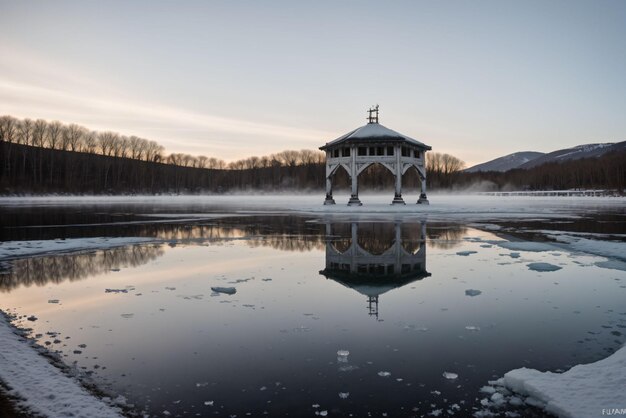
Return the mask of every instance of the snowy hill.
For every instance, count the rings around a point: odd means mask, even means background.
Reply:
[[[592,158],[599,157],[609,152],[626,151],[626,140],[618,143],[602,143],[581,145],[570,148],[555,151],[541,156],[519,166],[519,168],[527,169],[551,162],[560,162],[585,158]]]
[[[544,155],[545,153],[528,151],[526,152],[518,152],[501,157],[495,159],[484,163],[478,164],[463,171],[467,172],[494,171],[504,172],[530,162]]]

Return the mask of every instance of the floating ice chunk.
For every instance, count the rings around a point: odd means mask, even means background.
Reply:
[[[526,251],[535,252],[550,251],[555,249],[555,246],[550,244],[541,242],[520,241],[512,242],[506,241],[504,242],[496,242],[500,247],[515,251]]]
[[[475,332],[480,331],[480,327],[478,326],[469,325],[465,327],[465,329],[471,331]]]
[[[443,412],[443,410],[441,409],[438,409],[430,411],[429,415],[437,417],[441,415]]]
[[[510,257],[515,259],[520,258],[520,253],[518,252],[511,252],[509,255]]]
[[[50,299],[49,298],[48,303],[53,304],[57,304],[59,303],[59,299]]]
[[[169,290],[172,291],[177,289],[174,287],[165,287],[166,290]]]
[[[348,392],[339,392],[338,397],[339,395],[339,398],[343,399],[347,399],[349,397],[350,393]]]
[[[382,377],[387,377],[391,376],[391,373],[386,371],[380,371],[379,370],[378,375]]]
[[[487,394],[491,394],[496,393],[496,389],[494,387],[490,386],[483,386],[482,388],[481,386],[480,392],[487,393]]]
[[[214,401],[210,400],[212,401],[204,401],[204,405],[207,406],[212,406],[214,405]]]
[[[539,262],[534,262],[536,263],[531,263],[527,265],[528,269],[533,271],[544,272],[549,272],[556,271],[562,269],[562,267],[554,265],[549,263]]]
[[[122,317],[126,319],[130,319],[134,317],[134,314],[132,313],[123,313],[125,314],[121,314],[121,318]]]
[[[204,387],[208,386],[208,382],[199,382],[195,384],[198,389],[200,387]]]
[[[338,350],[337,353],[338,356],[342,357],[346,357],[351,353],[347,350]]]
[[[468,256],[472,254],[476,254],[477,252],[478,251],[473,251],[469,250],[467,251],[462,251],[456,252],[457,255],[464,256]]]
[[[338,371],[343,372],[351,372],[355,370],[359,369],[359,367],[355,365],[343,365],[339,367]]]
[[[496,392],[495,394],[494,392],[490,398],[490,399],[494,404],[499,405],[503,404],[505,402],[504,397],[501,393]]]
[[[512,396],[509,400],[509,403],[514,406],[519,406],[523,405],[523,400],[520,398],[516,396]]]
[[[128,289],[107,289],[109,288],[105,289],[105,293],[128,293]]]
[[[260,391],[264,391],[268,389],[267,388],[266,386],[263,386],[259,388]]]
[[[458,378],[458,374],[450,372],[444,372],[443,375],[444,378],[448,379],[453,380]]]
[[[318,404],[313,404],[312,407],[313,408],[317,409],[318,408],[321,406]]]
[[[618,260],[609,260],[605,261],[600,261],[595,263],[596,266],[602,268],[626,271],[626,262]]]
[[[218,293],[222,293],[231,295],[236,293],[236,288],[234,287],[211,287],[211,290],[214,292]]]
[[[469,289],[465,290],[465,296],[470,296],[472,297],[480,295],[482,292],[482,291],[474,289]]]
[[[328,415],[328,411],[327,410],[323,410],[319,412],[319,415],[322,416],[326,416]]]

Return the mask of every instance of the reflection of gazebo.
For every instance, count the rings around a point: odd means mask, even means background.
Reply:
[[[388,169],[395,177],[395,194],[392,204],[405,204],[402,195],[402,175],[411,169],[415,169],[421,181],[421,193],[417,203],[428,204],[426,193],[426,183],[425,154],[431,147],[411,138],[389,129],[378,123],[378,106],[369,110],[369,123],[346,134],[324,145],[319,149],[326,152],[326,194],[325,205],[335,204],[332,193],[332,177],[341,166],[345,169],[351,180],[351,195],[348,205],[361,205],[358,195],[358,176],[369,167],[374,164],[379,164]]]
[[[416,252],[409,251],[402,245],[401,232],[401,226],[398,222],[394,226],[394,240],[386,250],[380,254],[373,254],[365,249],[359,243],[358,223],[352,222],[351,227],[351,233],[350,246],[344,251],[339,251],[330,240],[326,245],[326,267],[320,274],[360,293],[368,297],[368,304],[369,314],[378,317],[378,306],[379,296],[389,291],[430,276],[426,269],[425,225],[421,224],[419,240],[419,248]],[[326,236],[332,235],[331,225],[327,224]]]

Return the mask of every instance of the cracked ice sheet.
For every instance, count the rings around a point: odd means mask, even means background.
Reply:
[[[72,239],[17,241],[8,241],[0,242],[0,261],[31,256],[80,251],[97,250],[150,242],[154,242],[154,238],[134,237],[96,237],[92,238],[82,238]]]
[[[513,370],[504,375],[504,385],[515,392],[535,398],[543,402],[547,411],[560,417],[575,418],[591,418],[606,415],[603,411],[624,408],[626,399],[624,393],[626,386],[626,345],[607,358],[590,364],[578,365],[563,373],[541,372],[537,370],[524,368]]]
[[[9,389],[8,394],[18,398],[17,404],[33,413],[46,417],[68,417],[87,418],[91,417],[106,418],[122,418],[119,410],[106,404],[101,400],[89,393],[74,379],[65,375],[34,350],[25,340],[14,333],[5,316],[0,315],[0,375],[0,379]]]

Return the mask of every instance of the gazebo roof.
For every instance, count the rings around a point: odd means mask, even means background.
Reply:
[[[364,143],[367,141],[389,141],[396,142],[400,141],[428,150],[432,149],[430,146],[426,145],[421,142],[390,129],[378,123],[372,122],[356,129],[320,147],[320,150],[324,150],[338,145],[350,143]]]
[[[402,287],[408,284],[431,276],[431,273],[424,271],[416,271],[403,274],[388,275],[384,276],[369,274],[362,274],[339,271],[329,269],[325,269],[319,272],[328,279],[331,279],[366,296],[378,296],[391,290]]]

